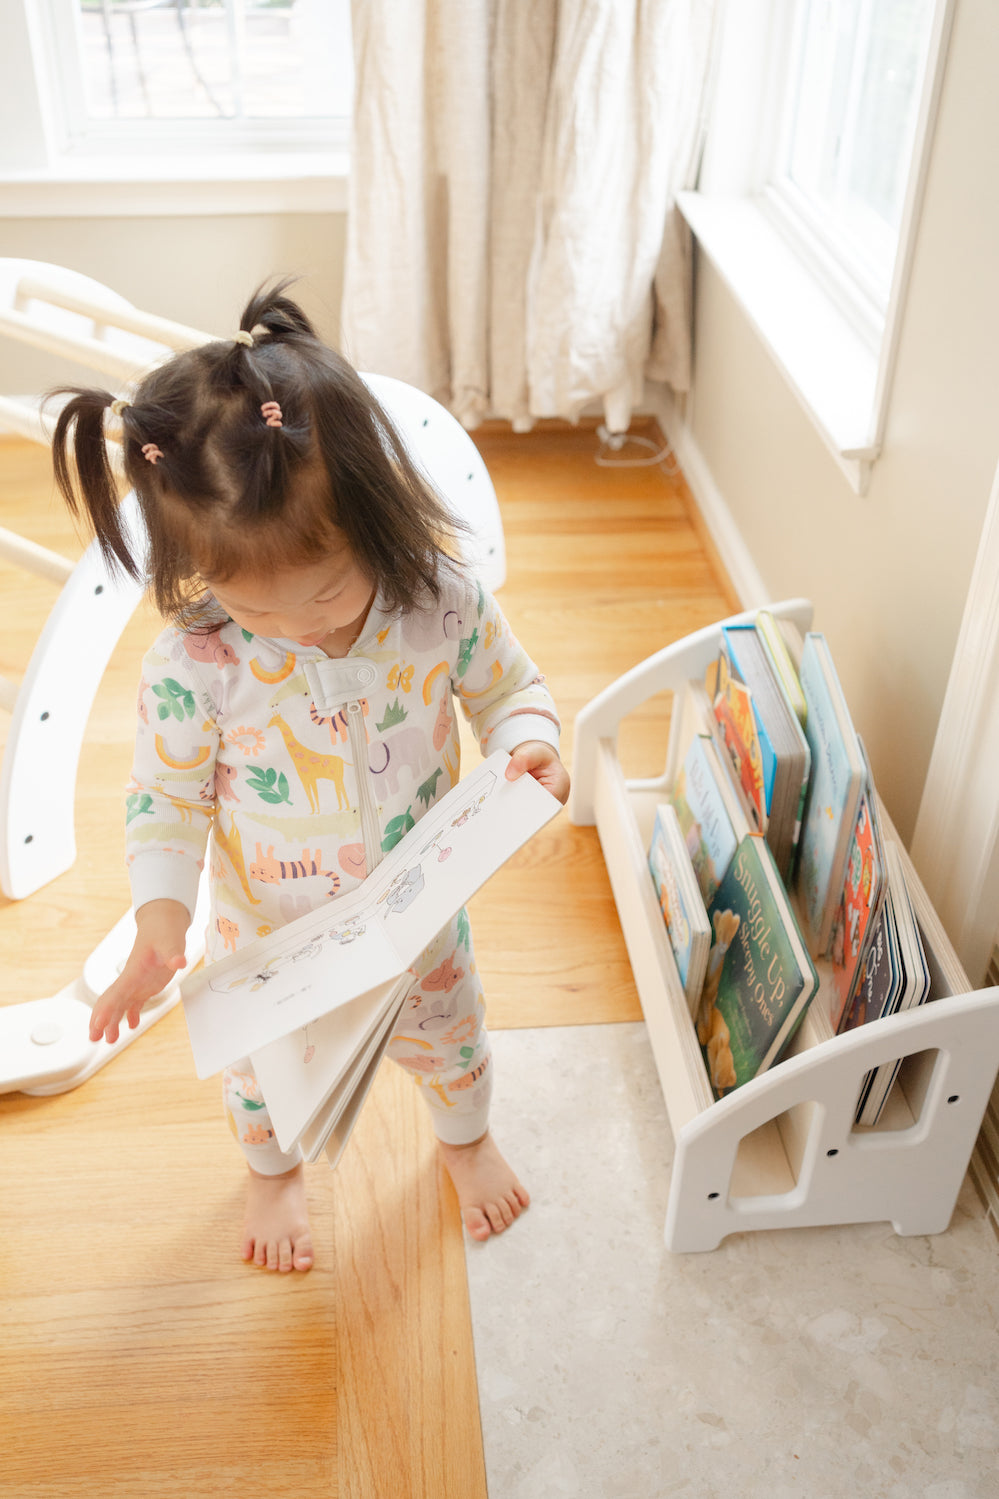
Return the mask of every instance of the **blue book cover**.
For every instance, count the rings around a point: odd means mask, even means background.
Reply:
[[[865,782],[864,765],[858,741],[825,639],[819,632],[810,632],[805,638],[799,674],[808,709],[805,731],[811,752],[811,770],[800,837],[796,881],[802,904],[807,939],[813,957],[827,952],[837,905],[843,888],[849,844]]]
[[[704,735],[694,735],[677,778],[672,799],[704,904],[709,905],[735,853],[737,840],[712,761],[715,752],[712,742]]]

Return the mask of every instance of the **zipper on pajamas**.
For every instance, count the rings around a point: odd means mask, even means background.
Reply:
[[[370,875],[383,858],[380,827],[368,757],[368,746],[361,705],[357,700],[347,702],[346,707],[348,738],[351,748],[358,792],[362,834],[365,851],[365,873]]]

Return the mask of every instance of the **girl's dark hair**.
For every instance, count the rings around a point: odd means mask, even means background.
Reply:
[[[72,512],[86,516],[108,562],[149,585],[160,612],[189,624],[204,616],[206,587],[240,574],[315,563],[345,539],[353,556],[380,590],[385,606],[393,612],[439,599],[442,567],[453,565],[455,538],[464,528],[413,462],[387,414],[349,363],[321,342],[304,312],[284,294],[288,280],[256,291],[239,322],[252,341],[214,341],[174,356],[145,376],[121,414],[125,474],[138,499],[147,530],[146,555],[140,559],[120,517],[118,489],[105,446],[104,416],[113,399],[106,391],[75,387],[50,393],[68,398],[57,418],[53,443],[55,479]],[[269,426],[260,407],[274,400],[281,409],[281,427]]]

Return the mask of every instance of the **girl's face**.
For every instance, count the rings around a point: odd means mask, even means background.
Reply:
[[[361,628],[375,593],[373,584],[345,547],[317,564],[271,570],[265,573],[238,574],[217,586],[205,577],[205,581],[216,599],[236,623],[252,634],[290,639],[305,647],[349,643],[350,633]]]

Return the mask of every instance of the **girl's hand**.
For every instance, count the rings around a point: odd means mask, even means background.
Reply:
[[[506,779],[515,780],[527,772],[564,805],[568,797],[570,786],[569,776],[556,751],[551,745],[543,741],[526,741],[513,751],[506,772]]]
[[[147,902],[136,913],[137,936],[130,954],[120,975],[93,1007],[89,1031],[91,1041],[97,1041],[104,1035],[109,1044],[118,1041],[121,1020],[127,1016],[130,1027],[136,1029],[143,1006],[163,991],[178,970],[186,966],[185,937],[191,918],[186,906],[174,900],[164,899]]]

